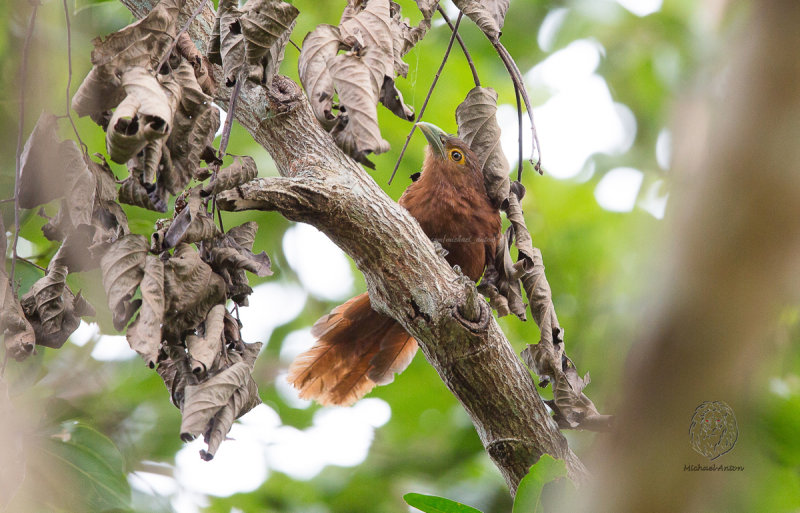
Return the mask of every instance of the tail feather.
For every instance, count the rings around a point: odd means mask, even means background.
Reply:
[[[290,367],[287,380],[300,391],[300,398],[313,399],[322,404],[349,405],[361,398],[377,384],[385,384],[392,381],[394,373],[402,372],[410,363],[417,349],[417,343],[396,321],[371,309],[368,295],[364,293],[335,308],[332,312],[319,320],[312,328],[312,334],[319,339],[311,349],[297,357]]]

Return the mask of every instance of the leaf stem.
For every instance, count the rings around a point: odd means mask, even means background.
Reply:
[[[517,181],[521,183],[521,179],[523,168],[523,145],[522,112],[520,91],[515,84],[514,88],[515,92],[518,127],[518,144],[517,167]]]
[[[451,31],[456,32],[456,38],[464,54],[472,73],[475,86],[480,88],[481,84],[475,65],[467,48],[460,34],[458,34],[445,10],[438,4],[437,10],[451,30]]]
[[[72,75],[71,38],[71,25],[67,0],[63,0],[63,4],[66,24],[67,40],[68,74],[66,89],[66,94],[65,115],[72,127],[76,137],[85,156],[88,156],[88,148],[81,138],[77,128],[71,116],[71,109],[70,92],[72,80]]]
[[[430,98],[445,65],[457,35],[458,28],[460,24],[463,14],[459,13],[446,50],[441,63],[437,71],[418,115],[417,121],[421,120]],[[414,124],[406,139],[405,143],[401,151],[390,178],[387,184],[391,185],[412,136],[416,128],[416,124]]]
[[[12,260],[10,272],[10,284],[13,288],[16,263],[18,257],[17,253],[17,249],[20,227],[20,212],[19,199],[21,167],[21,160],[22,142],[24,127],[24,115],[25,99],[27,67],[27,61],[39,5],[39,2],[34,0],[31,4],[33,8],[30,18],[24,43],[20,71],[20,83],[19,90],[20,92],[18,122],[18,132],[15,163],[14,204],[14,216],[15,228],[12,246]]]
[[[491,41],[493,45],[505,66],[514,85],[516,90],[520,93],[525,104],[531,123],[533,146],[530,162],[534,164],[535,170],[542,174],[541,166],[542,154],[535,125],[533,117],[533,112],[527,92],[520,71],[515,62],[504,46],[499,41]],[[533,152],[538,153],[538,159],[534,162]]]
[[[213,170],[210,182],[213,183],[216,179],[219,168],[224,157],[228,146],[232,125],[235,114],[236,103],[241,90],[241,85],[245,78],[243,74],[238,77],[231,93],[231,96],[221,137],[218,153],[218,163],[213,164]],[[217,212],[220,226],[220,230],[224,232],[224,227],[222,222],[221,211],[218,212],[216,208],[216,192],[212,197],[212,217]]]

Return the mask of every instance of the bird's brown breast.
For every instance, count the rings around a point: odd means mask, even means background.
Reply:
[[[493,206],[485,192],[482,181],[465,180],[458,183],[446,179],[435,172],[424,172],[419,180],[411,184],[400,199],[401,206],[405,207],[418,222],[428,237],[440,243],[448,253],[446,259],[452,265],[458,265],[467,277],[476,282],[482,275],[487,262],[494,255],[500,233],[501,223],[498,210]]]

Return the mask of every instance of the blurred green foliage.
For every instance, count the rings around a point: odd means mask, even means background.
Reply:
[[[605,172],[617,166],[635,167],[645,174],[642,191],[669,174],[656,164],[655,144],[681,94],[720,53],[723,36],[709,19],[710,8],[688,0],[666,1],[659,12],[640,18],[609,0],[513,0],[501,38],[524,72],[575,39],[590,38],[605,48],[598,72],[606,80],[614,100],[631,107],[638,129],[632,149],[621,155],[593,155],[594,175],[565,182],[535,174],[528,163],[522,179],[528,190],[523,206],[534,242],[542,251],[560,322],[566,331],[566,348],[581,373],[591,371],[592,383],[586,391],[603,413],[614,412],[627,352],[642,327],[635,324],[656,301],[647,287],[659,276],[662,249],[657,244],[663,223],[640,208],[623,214],[604,211],[594,199],[594,188]],[[276,471],[254,492],[209,499],[207,512],[247,511],[359,513],[392,513],[408,510],[401,497],[408,492],[429,492],[470,504],[487,513],[511,511],[512,502],[502,478],[487,457],[469,418],[420,354],[410,367],[391,384],[371,393],[391,405],[392,419],[377,431],[366,461],[354,468],[328,467],[310,481],[298,481]],[[56,422],[76,418],[109,437],[122,453],[126,472],[142,469],[144,460],[171,464],[182,444],[178,437],[179,418],[160,379],[137,359],[110,364],[91,358],[95,339],[81,347],[70,344],[59,350],[43,350],[24,364],[9,363],[6,374],[15,404],[39,405]],[[729,478],[737,483],[722,511],[796,511],[800,506],[800,398],[797,312],[788,312],[765,343],[765,353],[778,355],[769,367],[749,377],[756,385],[745,416],[738,417],[741,438],[728,458],[747,466],[743,476]],[[42,108],[63,114],[67,81],[66,36],[61,2],[47,2],[40,8],[27,78],[25,128],[27,136]],[[0,139],[0,200],[11,196],[18,114],[19,57],[30,10],[28,2],[7,2],[0,23],[0,125],[7,136]],[[310,295],[300,315],[272,332],[255,372],[263,401],[279,413],[283,424],[306,428],[318,406],[300,410],[286,403],[272,384],[281,367],[277,357],[286,334],[309,326],[336,304]],[[72,4],[73,93],[90,68],[91,39],[112,32],[133,21],[120,2],[77,0]],[[422,163],[424,139],[414,137],[393,185],[385,184],[411,125],[379,107],[382,134],[393,150],[375,157],[374,177],[392,198],[398,198]],[[397,83],[407,101],[419,110],[451,34],[440,24],[406,58],[411,72]],[[463,56],[455,47],[424,118],[455,132],[454,109],[474,84]],[[291,224],[276,214],[251,212],[224,215],[226,227],[253,219],[260,224],[254,249],[268,251],[276,274],[264,280],[290,284],[300,283],[282,251],[282,235]],[[484,84],[498,90],[501,103],[514,104],[513,86],[490,44],[470,21],[464,20],[461,30]],[[295,0],[301,13],[292,38],[297,43],[319,23],[337,24],[344,1]],[[24,212],[21,235],[30,245],[31,260],[44,267],[57,248],[40,234],[44,220],[33,212]],[[103,333],[113,333],[98,272],[69,277],[71,285],[93,301]],[[261,176],[277,174],[268,153],[235,123],[228,152],[254,156]],[[499,322],[517,352],[540,337],[535,324],[508,317]],[[555,9],[567,10],[549,53],[539,48],[536,37],[544,17]],[[125,207],[133,231],[148,234],[159,214],[134,207]],[[91,151],[104,152],[103,132],[87,119],[78,119],[77,127]],[[150,497],[136,491],[133,498],[143,511],[171,511],[168,497]],[[37,268],[21,262],[16,271],[23,291],[42,275]],[[588,452],[596,434],[566,433],[578,455]],[[297,51],[289,44],[281,71],[296,80]],[[402,0],[403,11],[414,23],[420,18],[412,0]],[[12,205],[0,204],[6,229],[14,223]],[[531,90],[534,104],[541,105],[549,98],[546,91]],[[365,285],[354,266],[358,293]],[[119,178],[126,176],[124,167],[113,165]],[[675,447],[692,459],[687,437],[687,447]],[[51,204],[45,210],[52,216],[57,208]],[[72,134],[64,122],[63,136]]]

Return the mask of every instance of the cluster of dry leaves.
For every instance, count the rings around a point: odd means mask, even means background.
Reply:
[[[402,18],[400,5],[390,0],[350,0],[344,9],[338,26],[321,24],[304,39],[299,60],[299,75],[310,101],[312,110],[322,126],[329,130],[339,147],[356,160],[374,169],[374,166],[365,156],[370,153],[380,154],[389,150],[389,143],[381,137],[377,117],[377,106],[379,102],[399,117],[410,121],[414,119],[414,110],[404,103],[402,95],[395,85],[395,76],[407,76],[409,66],[401,59],[426,35],[437,1],[417,1],[424,17],[417,26],[410,26],[407,18]]]
[[[261,276],[271,275],[269,256],[251,252],[257,228],[253,221],[222,232],[207,209],[213,195],[255,178],[257,169],[251,157],[237,157],[224,169],[211,144],[219,127],[219,110],[211,103],[214,84],[207,61],[187,37],[178,37],[177,21],[183,0],[163,0],[145,18],[101,40],[95,40],[91,70],[73,97],[72,106],[80,116],[90,115],[106,132],[106,151],[112,161],[127,165],[129,176],[119,183],[102,155],[92,159],[71,140],[60,141],[54,115],[42,114],[24,148],[20,181],[20,207],[29,209],[59,199],[60,211],[42,228],[47,239],[62,242],[43,277],[18,301],[8,276],[0,270],[2,326],[7,353],[20,361],[33,353],[35,344],[60,348],[79,324],[80,317],[94,315],[93,308],[66,286],[67,273],[100,270],[115,328],[125,332],[130,345],[163,379],[176,406],[182,410],[181,436],[186,440],[202,434],[209,446],[201,455],[210,460],[235,419],[259,403],[258,391],[251,374],[261,344],[242,341],[239,321],[224,307],[228,300],[244,306],[251,291],[245,271]],[[150,239],[131,232],[121,202],[165,213],[170,194],[177,195],[173,217],[159,220]],[[261,11],[272,12],[270,2],[262,2]],[[259,63],[275,62],[261,54]]]
[[[526,363],[542,380],[542,386],[553,383],[554,400],[548,402],[559,425],[564,428],[605,428],[609,418],[600,414],[592,402],[582,391],[590,382],[588,373],[583,379],[578,374],[573,363],[564,353],[563,330],[559,325],[553,304],[551,291],[545,275],[541,252],[532,245],[532,239],[526,226],[520,203],[525,193],[525,187],[518,181],[511,183],[508,174],[509,164],[500,145],[500,128],[496,120],[497,94],[492,88],[474,87],[456,110],[458,134],[480,158],[487,192],[495,205],[505,213],[510,225],[502,237],[494,259],[487,268],[477,289],[489,299],[491,305],[501,317],[512,313],[522,320],[526,320],[526,306],[522,293],[523,286],[535,320],[540,329],[542,339],[536,344],[528,345],[522,355]],[[517,261],[513,260],[510,251],[513,244],[518,250]]]

